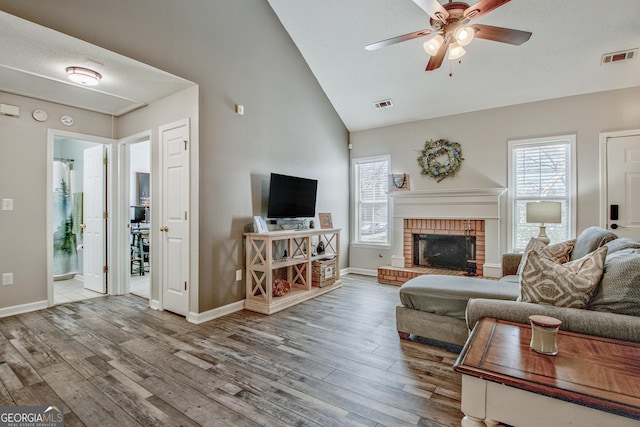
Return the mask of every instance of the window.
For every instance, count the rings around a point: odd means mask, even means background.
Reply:
[[[538,235],[540,223],[526,223],[526,208],[527,202],[541,201],[556,201],[561,203],[562,213],[562,222],[558,224],[545,224],[547,234],[552,243],[557,243],[571,238],[575,233],[575,216],[573,202],[575,191],[575,169],[574,165],[575,151],[575,135],[529,140],[509,141],[509,185],[511,229],[510,250],[517,251],[523,251],[530,238]]]
[[[363,243],[388,244],[388,175],[390,160],[389,156],[355,159],[353,160],[355,207],[355,242]]]

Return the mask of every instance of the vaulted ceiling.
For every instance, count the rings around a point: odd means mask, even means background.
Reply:
[[[601,66],[602,54],[640,47],[640,0],[513,0],[473,22],[533,32],[531,39],[519,46],[478,39],[472,40],[460,62],[446,59],[439,69],[427,72],[425,68],[429,58],[422,46],[424,39],[420,38],[368,52],[364,45],[430,27],[428,15],[411,0],[267,0],[270,4],[348,129],[354,131],[478,110],[594,92],[640,86],[640,58]],[[110,114],[120,115],[190,86],[193,83],[73,38],[0,12],[0,90],[46,99]],[[67,65],[81,65],[107,73],[98,89],[89,89],[68,83],[63,71]],[[376,109],[374,102],[392,99],[393,107]]]
[[[354,131],[429,118],[573,95],[631,87],[640,85],[640,59],[637,54],[633,60],[601,66],[601,56],[607,53],[640,47],[640,0],[513,0],[473,22],[528,31],[534,33],[529,41],[519,46],[478,39],[473,40],[459,63],[445,58],[442,67],[434,71],[424,71],[429,57],[422,47],[424,39],[416,39],[373,51],[365,51],[364,45],[430,27],[428,15],[411,0],[268,0],[270,4],[302,54],[331,102],[349,130]],[[392,108],[375,109],[374,102],[391,98]]]

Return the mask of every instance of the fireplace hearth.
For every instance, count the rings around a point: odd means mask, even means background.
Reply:
[[[413,265],[419,267],[434,268],[438,268],[461,271],[465,271],[469,275],[475,275],[477,270],[476,265],[476,237],[468,235],[426,234],[413,234]]]

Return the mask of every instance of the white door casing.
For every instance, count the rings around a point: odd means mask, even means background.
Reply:
[[[189,310],[189,248],[189,208],[190,204],[189,183],[189,123],[186,119],[175,123],[163,126],[159,129],[161,144],[162,161],[161,174],[161,221],[154,226],[160,229],[161,272],[162,309],[186,316]]]
[[[606,227],[620,237],[628,237],[640,241],[640,130],[635,131],[617,132],[601,134],[601,144],[605,148],[600,150],[603,157],[603,190],[604,194],[601,199],[603,211],[601,217],[601,225]],[[615,215],[617,205],[617,219],[611,215]]]
[[[106,210],[105,183],[106,166],[104,160],[106,155],[104,145],[98,145],[84,150],[84,166],[83,170],[84,206],[83,212],[84,222],[83,248],[84,276],[84,288],[101,293],[106,293],[106,273],[104,269],[106,265],[106,249],[105,245],[106,223],[105,215]]]

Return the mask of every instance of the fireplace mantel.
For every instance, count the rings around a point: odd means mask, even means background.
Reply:
[[[500,199],[507,189],[503,188],[483,188],[475,189],[425,190],[421,191],[397,192],[391,194],[391,207],[393,222],[392,251],[392,266],[401,267],[405,266],[404,251],[404,220],[428,218],[435,219],[480,219],[485,220],[485,262],[483,269],[485,276],[499,277],[501,273],[500,258],[500,224],[501,214]]]

